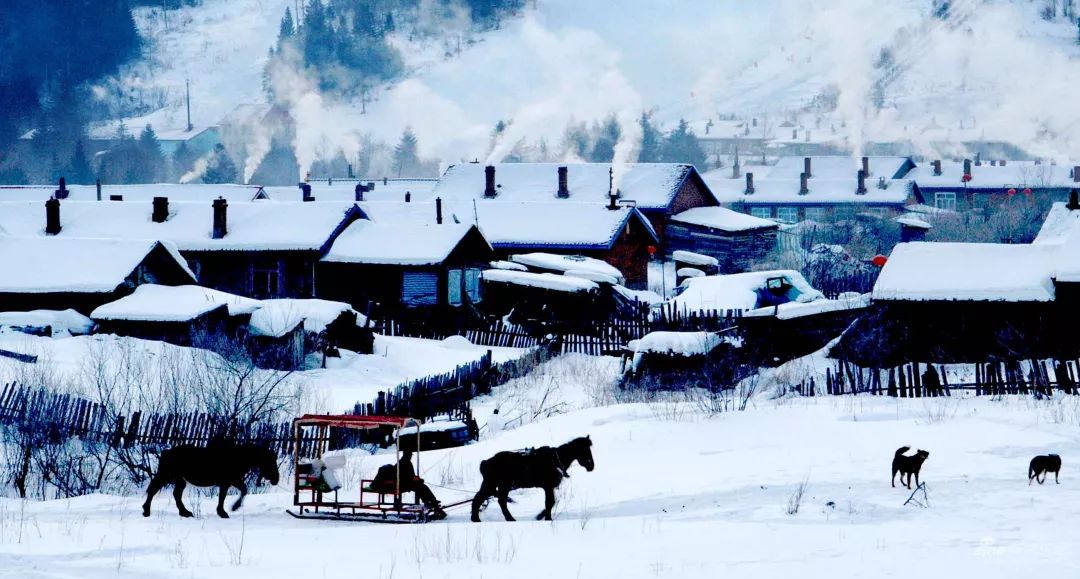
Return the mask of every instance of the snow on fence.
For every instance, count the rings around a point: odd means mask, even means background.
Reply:
[[[936,378],[927,379],[927,370],[931,365],[914,362],[887,369],[863,368],[846,361],[838,361],[836,367],[826,369],[824,384],[817,384],[813,377],[795,387],[803,396],[860,394],[883,395],[904,398],[951,396],[954,391],[972,392],[976,396],[1024,395],[1051,396],[1055,390],[1068,394],[1079,394],[1080,360],[1059,361],[1047,360],[1010,360],[964,365],[964,374],[973,380],[949,383],[949,365],[935,365]]]

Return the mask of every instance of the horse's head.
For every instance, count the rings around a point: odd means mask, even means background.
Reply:
[[[585,437],[580,437],[570,442],[563,446],[568,452],[563,455],[568,463],[576,460],[589,472],[594,471],[595,465],[591,449],[592,444],[591,439],[588,435]]]
[[[277,460],[277,454],[273,451],[269,449],[259,449],[259,454],[256,466],[260,477],[267,480],[273,486],[277,485],[280,478]]]

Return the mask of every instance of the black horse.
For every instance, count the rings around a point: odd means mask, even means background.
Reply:
[[[248,491],[244,481],[249,472],[256,470],[260,478],[267,479],[273,486],[279,482],[279,475],[276,454],[271,450],[251,444],[214,443],[205,447],[182,445],[167,450],[161,454],[157,473],[151,481],[147,491],[147,498],[143,506],[143,516],[148,518],[153,497],[167,484],[174,485],[174,498],[181,517],[193,517],[192,513],[182,504],[182,494],[187,484],[203,487],[220,487],[217,514],[224,519],[229,517],[223,506],[229,486],[237,488],[242,494],[231,507],[233,511],[239,509]]]
[[[555,504],[554,489],[558,487],[564,478],[569,476],[567,470],[576,460],[588,471],[592,471],[595,466],[591,450],[592,442],[587,436],[575,439],[557,448],[547,447],[517,451],[503,451],[480,463],[480,469],[483,479],[482,485],[472,502],[472,522],[480,522],[479,511],[484,502],[492,496],[497,496],[500,507],[507,522],[515,520],[507,508],[508,496],[511,490],[525,488],[543,488],[545,492],[545,509],[537,515],[536,520],[552,520],[551,512]]]

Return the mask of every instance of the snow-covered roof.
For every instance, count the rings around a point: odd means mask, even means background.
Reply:
[[[932,228],[932,225],[928,222],[912,214],[910,215],[904,215],[896,218],[895,220],[898,224],[914,228],[927,230]]]
[[[356,220],[337,237],[328,253],[321,259],[328,262],[416,266],[440,264],[448,258],[474,226],[462,224],[422,225],[407,223],[386,223],[367,220]]]
[[[227,207],[227,234],[221,239],[212,239],[213,210],[211,203],[169,203],[169,218],[161,224],[151,221],[152,203],[119,203],[62,201],[60,208],[61,231],[55,238],[62,239],[76,237],[122,239],[159,239],[172,241],[181,250],[189,251],[290,250],[317,251],[323,249],[355,210],[354,204],[318,203],[283,203],[273,202],[229,203]],[[0,203],[0,230],[12,235],[44,236],[45,206],[40,202]]]
[[[169,243],[143,239],[139,240],[92,239],[73,237],[0,237],[0,293],[55,293],[59,292],[102,293],[113,292],[137,268],[154,249],[161,245],[176,262],[178,267],[186,272],[194,283],[195,278],[174,246]],[[5,213],[0,207],[0,216]]]
[[[719,265],[719,260],[714,257],[684,250],[677,250],[672,253],[672,258],[677,262],[685,263],[699,266],[714,267]]]
[[[1033,242],[1034,244],[1062,243],[1075,231],[1080,228],[1080,210],[1069,210],[1064,202],[1054,202]]]
[[[132,123],[121,120],[112,120],[103,122],[91,123],[87,129],[87,135],[90,139],[99,140],[110,140],[117,139],[118,131],[122,122],[127,133],[136,138],[144,128],[146,124]],[[193,126],[190,132],[186,126],[161,128],[154,126],[153,128],[158,141],[186,141],[194,138],[207,131],[217,129],[217,125]]]
[[[385,182],[381,179],[337,179],[325,180],[311,179],[308,183],[311,187],[311,193],[316,202],[330,201],[335,202],[355,202],[355,188],[358,183],[365,184],[374,183],[374,190],[363,193],[364,201],[390,201],[403,202],[408,192],[412,201],[429,201],[434,198],[433,191],[438,183],[438,179],[389,179]],[[263,188],[271,198],[278,201],[302,201],[302,192],[297,185],[289,186],[267,186]]]
[[[1080,187],[1080,182],[1073,181],[1071,164],[1066,165],[1045,163],[1037,164],[1031,161],[1010,161],[1003,165],[991,165],[989,161],[985,161],[980,165],[971,164],[972,180],[966,184],[968,189],[989,188],[997,189],[1016,188],[1069,188]],[[946,188],[963,189],[963,162],[951,162],[942,162],[942,175],[934,175],[933,163],[922,163],[909,173],[908,178],[916,182],[920,188]]]
[[[497,249],[534,248],[598,250],[609,249],[629,223],[642,228],[655,240],[656,234],[648,220],[636,209],[627,207],[611,210],[602,204],[566,201],[530,202],[513,202],[482,199],[443,200],[444,223],[477,223],[488,242]],[[390,223],[434,224],[436,216],[435,202],[361,202],[358,207],[375,222]]]
[[[686,356],[706,355],[722,343],[722,339],[717,333],[707,332],[683,332],[659,331],[649,333],[639,339],[631,340],[627,346],[630,351],[640,354],[645,353],[670,354]]]
[[[580,275],[576,276],[591,279],[581,274],[590,273],[598,274],[606,278],[614,278],[621,284],[624,276],[617,268],[599,259],[582,256],[571,256],[537,252],[533,253],[511,255],[509,261],[538,269],[567,273],[574,272]]]
[[[553,201],[604,204],[608,201],[610,163],[505,163],[496,165],[495,179],[498,195],[493,201],[520,202],[548,202]],[[624,173],[617,185],[623,200],[633,200],[640,209],[665,209],[669,207],[682,184],[694,170],[691,165],[670,163],[639,163],[626,165]],[[483,199],[485,186],[485,164],[465,163],[452,166],[446,170],[432,194],[447,199]],[[558,180],[558,169],[561,165],[567,167],[569,199],[557,200]]]
[[[572,276],[560,275],[549,273],[537,273],[492,269],[483,271],[482,277],[485,281],[503,283],[533,287],[557,291],[572,292],[585,292],[598,289],[598,284],[592,281]]]
[[[793,270],[773,270],[766,271],[692,278],[685,280],[682,285],[683,291],[670,301],[677,311],[747,310],[756,308],[758,303],[757,290],[766,286],[767,280],[771,278],[784,277],[793,287],[795,301],[807,302],[825,298],[822,294],[809,285],[801,273]]]
[[[811,180],[827,180],[848,179],[854,181],[858,171],[862,168],[861,157],[843,156],[811,156]],[[870,172],[866,182],[876,181],[880,177],[890,180],[904,177],[904,168],[910,161],[909,157],[891,156],[872,156],[867,158]],[[765,173],[754,176],[771,179],[785,179],[798,181],[805,167],[805,156],[788,156],[779,158],[777,163]]]
[[[253,201],[265,196],[261,188],[256,186],[225,184],[214,185],[202,184],[167,184],[103,185],[102,190],[102,202],[108,202],[111,195],[120,195],[123,202],[143,202],[150,203],[154,197],[166,197],[172,202],[201,202],[210,203],[213,199],[224,198],[230,203]],[[36,185],[20,186],[0,185],[0,201],[44,201],[51,198],[57,188],[55,185],[43,186]],[[96,185],[72,185],[66,187],[70,192],[66,201],[97,201]]]
[[[863,194],[856,194],[858,182],[855,177],[834,179],[814,178],[808,180],[808,194],[800,194],[801,180],[797,178],[793,179],[759,178],[755,174],[753,194],[746,194],[746,178],[732,178],[730,170],[717,169],[702,176],[721,203],[779,203],[793,205],[816,204],[904,204],[908,199],[911,181],[904,179],[886,180],[884,189],[880,188],[877,179],[867,179],[865,184],[867,192]]]
[[[252,314],[249,325],[253,333],[264,336],[279,337],[291,331],[302,322],[307,333],[319,333],[324,331],[329,324],[336,320],[344,313],[353,311],[349,304],[319,299],[269,299],[261,301],[261,307]],[[360,315],[356,313],[359,322]]]
[[[718,230],[732,233],[765,229],[776,229],[779,225],[774,221],[756,217],[721,207],[695,207],[672,216],[671,221],[707,227]]]
[[[1051,277],[1059,246],[1048,244],[935,243],[914,242],[898,244],[892,251],[875,284],[872,296],[874,300],[937,301],[1052,301],[1055,293]]]
[[[25,312],[0,312],[0,327],[11,326],[51,327],[54,338],[59,334],[78,335],[88,334],[92,331],[94,324],[91,319],[72,309],[65,310],[33,310]]]
[[[223,306],[227,308],[229,315],[251,314],[261,306],[260,301],[208,288],[192,285],[172,287],[153,284],[145,284],[136,288],[135,292],[123,298],[100,306],[91,313],[93,320],[138,321],[183,322],[190,321]]]

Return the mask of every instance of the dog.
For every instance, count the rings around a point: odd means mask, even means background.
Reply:
[[[1037,481],[1040,485],[1044,483],[1047,473],[1052,471],[1055,475],[1055,483],[1060,484],[1058,480],[1059,473],[1061,466],[1061,458],[1055,454],[1037,456],[1032,459],[1029,466],[1029,487],[1033,481]],[[1039,478],[1041,474],[1042,478]]]
[[[917,450],[914,456],[903,456],[911,448],[907,446],[902,446],[895,452],[892,464],[892,485],[895,489],[895,482],[896,474],[900,472],[901,484],[904,485],[904,474],[908,476],[906,487],[911,490],[911,480],[914,474],[916,486],[919,486],[919,474],[923,463],[929,456],[929,451]]]

